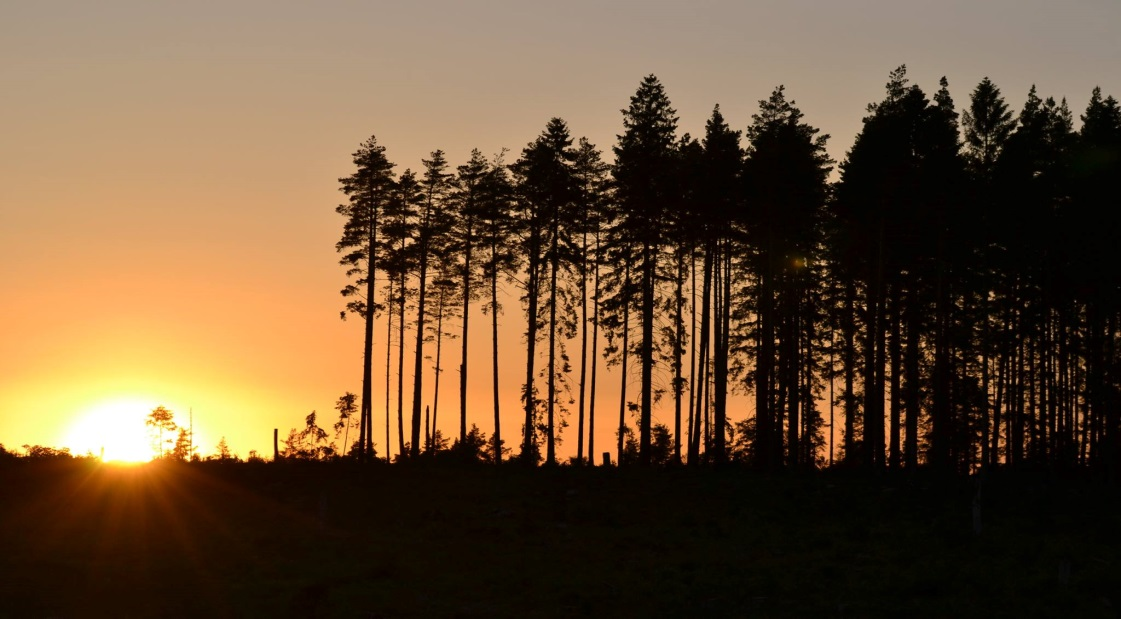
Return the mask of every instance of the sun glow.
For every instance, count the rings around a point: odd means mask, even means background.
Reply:
[[[145,422],[148,415],[157,404],[137,399],[116,399],[99,403],[86,409],[70,427],[63,442],[76,456],[91,453],[107,462],[144,462],[152,459],[156,454],[153,436]]]

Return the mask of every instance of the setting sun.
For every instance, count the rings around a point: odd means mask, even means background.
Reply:
[[[157,404],[137,399],[119,399],[98,403],[86,409],[69,428],[62,444],[70,447],[73,453],[77,455],[88,453],[101,456],[104,461],[133,462],[148,461],[156,455],[155,442],[145,423],[147,416]]]

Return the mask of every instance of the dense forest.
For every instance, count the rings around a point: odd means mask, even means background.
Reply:
[[[362,391],[339,406],[357,419],[354,456],[374,458],[375,409],[384,404],[386,442],[394,413],[400,429],[384,455],[408,458],[449,448],[446,439],[433,430],[439,410],[422,411],[422,367],[433,362],[436,394],[446,355],[458,356],[459,432],[450,448],[495,461],[556,462],[560,429],[575,426],[576,462],[595,464],[594,426],[616,427],[616,461],[652,465],[740,462],[764,470],[842,466],[967,472],[993,466],[1115,469],[1119,458],[1121,290],[1111,256],[1121,225],[1121,107],[1095,87],[1078,128],[1065,99],[1041,98],[1033,86],[1017,115],[988,77],[976,86],[959,112],[944,77],[932,97],[908,80],[903,66],[890,73],[883,100],[869,104],[860,132],[839,165],[826,154],[826,136],[808,122],[781,86],[762,102],[744,132],[730,127],[716,105],[701,137],[678,135],[677,115],[659,79],[647,75],[631,98],[611,158],[556,117],[515,158],[476,152],[455,168],[437,149],[418,171],[395,172],[384,147],[372,136],[353,153],[354,171],[339,181],[347,199],[336,211],[346,220],[337,248],[349,277],[345,312],[364,322]],[[498,321],[504,287],[520,295],[525,371],[521,389],[524,420],[520,428],[500,427]],[[489,320],[492,336],[492,368],[467,367],[470,320]],[[467,373],[493,375],[493,417],[469,418]],[[597,382],[605,365],[622,368],[618,408],[595,410]],[[750,394],[750,410],[729,411],[730,392]],[[672,425],[653,423],[652,408],[672,406]],[[386,376],[373,376],[374,354],[386,361]],[[388,316],[386,330],[375,333],[375,316]],[[405,363],[413,367],[413,385],[405,385]]]

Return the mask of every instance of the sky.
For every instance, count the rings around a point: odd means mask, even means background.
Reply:
[[[830,155],[841,161],[858,131],[867,104],[881,99],[889,70],[906,63],[911,80],[932,94],[944,74],[960,110],[976,83],[988,75],[1017,112],[1033,83],[1042,96],[1067,97],[1077,119],[1095,86],[1121,97],[1121,4],[1113,0],[964,0],[584,1],[381,1],[197,0],[190,2],[44,0],[5,2],[0,12],[0,444],[40,444],[121,455],[144,451],[143,417],[158,404],[168,407],[182,424],[193,418],[197,444],[204,455],[224,436],[233,452],[271,454],[272,428],[296,428],[313,409],[329,427],[339,395],[360,390],[362,332],[358,322],[339,320],[345,276],[334,247],[341,232],[339,178],[353,171],[351,153],[373,135],[400,172],[442,148],[453,166],[465,162],[472,147],[490,155],[508,147],[511,161],[556,115],[566,120],[574,136],[586,136],[609,156],[630,98],[645,74],[657,74],[680,117],[679,131],[699,136],[715,103],[738,130],[776,86],[782,84],[810,123],[830,135]],[[504,435],[516,443],[518,374],[524,363],[520,310],[511,300],[502,319]],[[478,316],[470,338],[469,419],[491,434],[487,322]],[[449,369],[442,376],[439,426],[446,435],[457,433],[457,374]],[[617,375],[607,373],[597,402],[602,415],[617,411]],[[384,454],[384,385],[375,388],[375,442]],[[611,423],[600,417],[597,450],[613,445]],[[575,453],[575,415],[559,453]],[[384,371],[384,334],[378,332],[375,376]],[[460,341],[445,346],[445,367],[456,367]],[[431,404],[431,374],[425,377],[425,404]],[[672,404],[654,415],[669,424]]]

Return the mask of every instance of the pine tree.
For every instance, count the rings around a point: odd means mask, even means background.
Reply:
[[[969,107],[962,116],[965,141],[968,148],[970,162],[975,172],[982,176],[986,176],[990,174],[1003,148],[1004,144],[1016,126],[1016,122],[1012,119],[1012,113],[1004,101],[999,88],[986,76],[972,92]]]
[[[607,196],[608,186],[607,175],[610,167],[602,161],[600,151],[585,138],[580,138],[573,161],[573,174],[576,182],[575,227],[574,233],[579,235],[578,254],[575,261],[579,278],[580,335],[581,339],[578,414],[577,461],[584,462],[585,409],[587,409],[588,443],[588,459],[594,466],[594,423],[599,325],[599,283],[601,256],[601,235],[608,222]],[[586,380],[588,373],[588,322],[592,325],[590,386]],[[590,321],[588,315],[590,277],[592,290],[591,297],[592,311]]]
[[[814,419],[799,419],[803,408],[810,410],[813,398],[806,393],[807,379],[804,373],[814,367],[813,341],[806,336],[815,332],[816,317],[811,303],[822,236],[825,203],[828,195],[827,179],[832,163],[825,151],[826,136],[802,121],[802,114],[780,86],[763,102],[747,131],[748,147],[744,167],[746,238],[755,251],[752,269],[757,284],[757,299],[749,305],[759,308],[758,354],[756,363],[757,441],[756,452],[768,455],[772,466],[780,460],[774,449],[782,447],[781,428],[773,423],[784,416],[781,411],[772,411],[772,384],[786,403],[788,464],[793,468],[805,463],[806,445],[812,445],[816,436],[800,436],[801,426],[814,427]],[[776,328],[779,335],[777,356],[775,342]]]
[[[386,206],[386,222],[383,228],[384,268],[393,281],[390,305],[396,305],[398,342],[397,393],[397,418],[399,455],[407,457],[403,408],[405,337],[407,330],[406,312],[409,297],[415,295],[415,290],[408,287],[408,278],[417,264],[417,254],[415,246],[417,235],[417,216],[421,198],[420,185],[415,173],[406,168],[394,188],[393,197]]]
[[[576,186],[572,168],[573,154],[568,128],[562,119],[552,118],[539,137],[524,149],[521,157],[514,165],[520,203],[518,225],[526,253],[526,269],[522,286],[527,307],[527,376],[524,389],[526,424],[523,454],[527,462],[536,460],[537,399],[533,373],[539,328],[543,324],[548,330],[546,380],[545,421],[541,428],[545,434],[547,463],[555,464],[556,412],[558,380],[563,378],[557,368],[557,358],[561,345],[557,337],[559,328],[562,336],[566,335],[573,320],[567,315],[571,310],[559,285],[564,282],[559,277],[561,267],[569,265],[569,226],[565,225],[572,217]]]
[[[459,258],[458,273],[460,284],[459,298],[462,302],[461,359],[459,370],[460,430],[459,442],[465,444],[467,431],[468,338],[469,334],[470,303],[478,297],[478,285],[475,273],[479,268],[475,261],[475,252],[480,236],[480,215],[485,197],[485,185],[489,171],[488,162],[478,149],[473,149],[467,163],[457,167],[456,187],[454,197],[454,227],[452,233]]]
[[[639,419],[639,460],[642,465],[650,464],[651,426],[653,395],[653,377],[655,354],[654,327],[657,290],[657,270],[660,253],[666,241],[664,223],[666,216],[679,202],[675,182],[677,117],[661,84],[655,76],[649,75],[641,83],[627,110],[623,110],[624,130],[613,150],[616,158],[613,173],[620,212],[620,229],[635,239],[638,252],[635,276],[639,290],[639,322],[640,334],[638,346],[641,375]]]
[[[518,253],[512,243],[513,221],[513,185],[504,162],[505,149],[494,158],[485,177],[482,192],[479,217],[481,245],[486,248],[487,254],[481,265],[482,277],[488,284],[489,299],[482,309],[491,316],[492,346],[492,387],[494,420],[495,428],[491,441],[494,464],[501,463],[503,456],[503,441],[501,437],[501,425],[499,391],[498,316],[502,309],[498,299],[498,283],[500,275],[514,273],[518,260]]]
[[[417,278],[416,340],[414,354],[414,375],[411,426],[411,457],[417,457],[420,452],[420,431],[421,417],[424,337],[425,333],[428,272],[431,257],[435,255],[446,239],[449,218],[446,213],[448,196],[451,189],[451,174],[447,172],[448,165],[442,150],[432,151],[429,159],[421,159],[426,171],[420,183],[421,202],[416,223],[416,240],[413,247]]]
[[[342,237],[336,245],[336,250],[344,254],[339,263],[348,267],[347,275],[354,278],[354,283],[347,285],[342,292],[343,296],[355,298],[347,304],[347,310],[362,317],[364,322],[363,365],[360,422],[359,459],[364,460],[372,448],[372,366],[374,317],[378,307],[375,301],[375,289],[378,247],[379,218],[391,196],[394,183],[392,171],[393,165],[385,157],[385,150],[372,135],[352,156],[357,169],[352,175],[339,179],[343,191],[349,198],[348,203],[338,206],[336,211],[346,218]],[[344,319],[347,311],[341,314]]]

